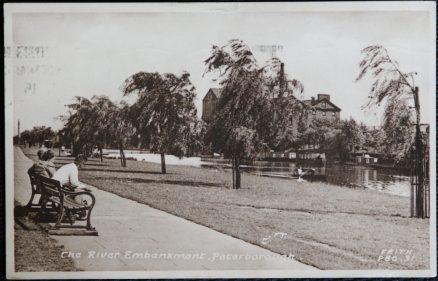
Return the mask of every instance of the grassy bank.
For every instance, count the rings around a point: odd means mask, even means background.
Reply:
[[[425,269],[429,267],[429,220],[413,219],[409,218],[409,198],[380,193],[374,191],[341,187],[320,183],[299,183],[295,181],[261,177],[245,173],[242,178],[243,188],[239,190],[231,190],[231,173],[224,171],[178,166],[168,166],[168,174],[162,176],[159,164],[143,162],[128,161],[128,167],[124,168],[120,167],[120,161],[105,159],[102,164],[96,159],[91,159],[80,172],[80,180],[96,187],[168,212],[279,253],[295,255],[296,259],[322,269]],[[391,249],[405,249],[412,250],[413,260],[406,260],[405,256],[398,255],[396,260],[388,261],[378,261],[381,251]],[[68,163],[72,158],[57,158],[57,165]],[[286,233],[285,237],[273,236],[278,232]],[[24,150],[28,155],[34,157],[34,151]]]
[[[14,234],[15,242],[15,271],[20,272],[35,272],[54,271],[58,272],[67,271],[77,271],[72,260],[68,258],[61,258],[61,254],[63,250],[63,247],[57,243],[54,239],[50,238],[46,231],[40,230],[26,230],[16,223],[15,224]]]

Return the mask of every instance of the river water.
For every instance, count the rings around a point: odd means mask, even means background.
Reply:
[[[362,166],[338,164],[327,164],[321,167],[314,166],[307,164],[299,164],[303,169],[313,169],[316,176],[323,176],[323,181],[334,185],[345,186],[353,188],[365,188],[377,191],[406,197],[410,196],[410,180],[409,175],[404,172],[388,169],[375,168],[368,166]],[[254,161],[249,165],[242,165],[241,169],[246,172],[258,174],[262,174],[268,176],[282,177],[286,178],[291,176],[296,173],[297,164],[292,162],[260,161]],[[231,167],[228,161],[212,159],[202,159],[206,162],[201,166],[206,167],[221,167],[226,169]],[[292,181],[297,179],[288,179]]]
[[[381,192],[407,197],[410,195],[410,179],[408,175],[398,171],[387,169],[383,169],[366,166],[360,166],[337,164],[327,164],[322,167],[318,167],[310,165],[299,165],[306,169],[314,169],[315,175],[322,176],[324,182],[336,185],[354,188],[364,188]],[[262,174],[266,176],[283,177],[287,180],[296,181],[296,179],[286,179],[296,173],[297,164],[292,162],[260,161],[251,161],[253,162],[241,166],[242,171],[255,174]],[[180,159],[171,155],[166,155],[166,164],[171,165],[179,165],[190,166],[213,169],[221,169],[226,170],[231,169],[230,161],[226,159],[192,157]],[[147,153],[136,151],[126,151],[125,154],[128,159],[158,163],[161,161],[160,155]],[[119,158],[118,151],[106,151],[106,158]]]

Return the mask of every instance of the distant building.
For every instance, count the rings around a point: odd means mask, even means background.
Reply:
[[[207,93],[203,99],[202,118],[202,120],[208,123],[212,121],[214,119],[216,112],[217,106],[222,90],[221,88],[210,88]]]
[[[317,98],[312,97],[311,100],[305,100],[301,102],[307,107],[307,111],[311,120],[317,119],[338,120],[340,119],[340,113],[341,109],[330,101],[330,94],[317,94]],[[222,88],[210,88],[207,93],[203,99],[202,118],[207,123],[211,122],[214,118],[216,113],[218,102],[220,98],[222,92]]]
[[[317,119],[338,120],[340,119],[340,111],[342,110],[330,101],[330,94],[318,94],[316,100],[313,96],[310,100],[305,100],[303,101],[306,106],[308,106],[308,113],[311,120]]]

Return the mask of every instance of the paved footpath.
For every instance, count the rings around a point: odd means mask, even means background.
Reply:
[[[92,223],[99,232],[99,236],[51,236],[65,246],[65,251],[73,253],[78,256],[74,260],[77,267],[86,271],[163,270],[298,270],[317,270],[292,259],[268,258],[277,255],[270,251],[159,210],[147,206],[98,189],[90,186],[97,200],[92,216]],[[30,184],[26,171],[33,164],[31,160],[27,158],[19,148],[14,147],[15,163],[15,199],[22,204],[26,204],[30,197]],[[227,259],[226,254],[231,254]]]

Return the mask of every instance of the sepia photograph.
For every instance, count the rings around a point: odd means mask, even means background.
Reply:
[[[358,277],[436,277],[436,113],[436,3],[431,1],[392,2],[232,3],[90,3],[74,4],[38,3],[4,4],[5,152],[6,182],[6,245],[7,279],[153,278]]]

